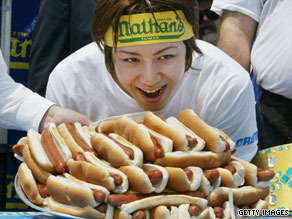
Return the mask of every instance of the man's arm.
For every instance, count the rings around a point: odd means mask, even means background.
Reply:
[[[219,34],[219,38],[217,44],[218,47],[224,51],[238,62],[250,73],[250,56],[252,44],[255,37],[257,26],[257,22],[250,17],[246,15],[239,12],[234,11],[230,11],[224,10],[223,16]]]

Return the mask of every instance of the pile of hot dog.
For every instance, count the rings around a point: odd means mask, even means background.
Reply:
[[[18,168],[18,180],[23,191],[31,202],[44,208],[53,211],[88,218],[131,218],[135,219],[150,218],[231,218],[231,211],[235,211],[235,216],[239,217],[236,211],[240,208],[267,208],[267,203],[263,200],[269,192],[269,182],[274,176],[274,171],[259,169],[254,165],[235,158],[232,154],[235,150],[235,143],[222,131],[208,125],[191,110],[186,109],[176,118],[172,117],[165,119],[150,112],[145,113],[140,121],[128,115],[121,116],[94,123],[88,127],[78,124],[62,124],[57,127],[53,124],[41,134],[33,130],[29,130],[26,137],[20,139],[17,145],[13,145],[14,152],[23,158],[24,162]],[[233,195],[233,204],[228,202],[230,190]]]

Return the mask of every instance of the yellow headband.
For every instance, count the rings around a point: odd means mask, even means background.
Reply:
[[[155,19],[151,13],[136,14],[130,15],[124,15],[120,17],[119,25],[118,30],[118,41],[116,47],[121,47],[139,45],[152,44],[159,43],[174,42],[186,40],[194,36],[191,24],[187,21],[184,14],[181,10],[176,10],[177,15],[172,11],[158,12],[154,13]],[[106,31],[104,43],[108,46],[114,47],[114,34],[112,26]]]

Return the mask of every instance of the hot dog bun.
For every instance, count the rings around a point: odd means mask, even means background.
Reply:
[[[51,123],[49,127],[49,130],[52,136],[54,142],[58,151],[66,163],[70,158],[72,158],[72,154],[69,148],[65,142],[64,140],[59,133],[57,128],[55,124]]]
[[[114,133],[111,133],[107,136],[103,134],[98,133],[94,133],[91,137],[92,144],[95,149],[100,156],[104,159],[110,162],[114,167],[118,168],[122,166],[136,166],[141,167],[143,162],[143,154],[141,150],[137,147],[126,140],[120,136]],[[130,156],[128,155],[122,147],[126,147],[127,150],[130,150]],[[118,144],[122,144],[121,148]]]
[[[191,146],[190,143],[187,145],[185,145],[185,148],[181,151],[201,151],[204,149],[205,145],[205,141],[188,128],[182,123],[177,119],[174,117],[170,117],[166,119],[166,121],[167,123],[178,131],[183,133],[183,134],[192,138],[197,142],[193,145],[195,146]]]
[[[143,152],[145,159],[149,161],[154,161],[156,158],[155,149],[155,145],[152,140],[151,137],[155,138],[162,148],[163,152],[164,153],[172,151],[172,141],[164,136],[163,136],[148,129],[142,124],[138,124],[133,120],[125,116],[121,116],[120,118],[113,123],[113,121],[109,121],[114,127],[109,128],[109,131],[113,129],[115,133],[121,136],[133,144],[140,148]],[[108,128],[108,126],[101,123],[99,127],[100,132],[106,132],[101,128],[104,126]]]
[[[235,173],[231,173],[231,171],[225,168],[217,168],[221,178],[221,186],[225,187],[236,188],[243,185],[244,183],[245,173],[245,169],[241,163],[237,161],[231,161],[226,165],[228,166],[232,166],[235,170],[236,171]]]
[[[43,199],[40,195],[38,191],[37,185],[35,180],[30,169],[29,169],[25,163],[21,163],[18,168],[18,176],[20,184],[21,187],[28,199],[33,203],[37,205],[41,205],[43,203]]]
[[[70,176],[64,177],[51,175],[48,179],[46,184],[50,195],[58,202],[69,205],[81,207],[92,206],[90,207],[95,207],[104,202],[109,194],[109,191],[103,187],[96,185],[88,183],[76,183],[76,181],[71,180]],[[92,189],[100,191],[104,194],[104,200],[102,197],[100,202],[95,199]]]
[[[23,149],[22,153],[23,155],[24,162],[25,162],[27,166],[31,171],[36,180],[37,180],[43,184],[46,184],[47,178],[52,174],[40,168],[38,164],[34,161],[32,157],[28,146],[26,145]]]
[[[72,159],[67,162],[69,173],[75,177],[81,180],[91,183],[103,186],[109,190],[109,191],[113,191],[117,193],[122,193],[128,190],[128,180],[125,174],[117,169],[111,167],[97,158],[95,155],[89,152],[84,152],[84,155],[87,161],[75,161]],[[115,174],[122,178],[122,182],[120,185],[116,185],[113,177],[110,175]]]
[[[200,186],[202,181],[203,176],[203,172],[201,168],[195,167],[190,167],[192,166],[181,169],[183,168],[171,167],[165,167],[169,175],[169,179],[167,184],[167,188],[171,189],[178,192],[192,191],[196,191]],[[191,177],[189,178],[186,172],[187,171],[191,172],[190,173]]]
[[[128,178],[130,186],[130,188],[136,191],[141,193],[146,194],[154,192],[157,193],[161,193],[165,188],[168,181],[168,173],[165,168],[162,167],[157,165],[151,164],[143,164],[142,168],[141,168],[134,166],[124,166],[118,169],[120,170],[126,174]],[[156,180],[159,182],[155,183],[152,183],[150,179],[146,173],[143,171],[159,171],[161,174],[161,180]]]
[[[207,150],[215,152],[222,152],[228,150],[229,150],[233,151],[235,148],[235,144],[223,131],[210,126],[203,120],[197,115],[196,115],[194,111],[190,109],[186,109],[181,112],[178,117],[178,120],[181,122],[199,136],[205,141],[205,146]]]
[[[55,171],[55,168],[50,160],[41,143],[41,134],[40,134],[32,129],[29,129],[27,133],[27,137],[29,149],[34,160],[38,165],[40,167],[44,170],[51,173]]]
[[[73,157],[78,153],[82,153],[86,151],[92,152],[96,152],[92,149],[92,145],[91,145],[89,136],[88,136],[79,123],[73,123],[75,124],[67,123],[68,124],[62,123],[57,127],[58,131],[71,151]]]
[[[266,181],[260,181],[258,175],[258,168],[257,166],[253,164],[237,158],[233,156],[231,157],[232,161],[236,161],[242,164],[245,169],[245,185],[249,185],[260,188],[264,188],[269,186],[270,182],[270,180]]]
[[[80,207],[63,204],[56,201],[51,197],[49,197],[48,202],[48,206],[50,210],[57,212],[71,215],[84,218],[106,219],[112,219],[113,217],[113,207],[109,205],[107,205],[107,209],[105,213],[102,213],[90,206]]]
[[[220,186],[221,182],[221,178],[218,171],[216,169],[214,170],[210,170],[204,171],[201,184],[199,190],[203,192],[206,196],[210,194],[211,191]]]
[[[208,199],[209,206],[222,206],[225,201],[228,201],[228,193],[229,189],[231,189],[233,194],[234,204],[238,206],[244,205],[248,205],[249,206],[253,204],[259,200],[260,199],[265,199],[269,192],[269,188],[257,188],[250,186],[242,186],[244,187],[235,188],[219,187],[214,189],[210,194],[207,199]]]
[[[155,196],[149,197],[135,201],[131,202],[127,204],[122,204],[120,208],[123,211],[127,211],[125,212],[131,213],[137,210],[144,209],[150,209],[156,207],[160,205],[169,206],[176,206],[182,204],[195,204],[199,206],[202,209],[206,208],[207,204],[207,200],[205,199],[183,195],[158,195],[160,196]]]
[[[169,138],[173,141],[173,149],[176,151],[186,151],[188,147],[188,142],[186,137],[184,133],[176,129],[169,124],[162,120],[162,119],[151,112],[149,112],[145,114],[145,115],[143,123],[144,125],[158,133],[165,136]]]
[[[141,219],[139,218],[145,219],[149,219],[153,217],[150,217],[150,213],[149,210],[140,210],[139,212],[139,210],[131,214],[127,212],[121,211],[119,208],[115,208],[114,211],[114,218],[119,219]]]
[[[153,219],[178,219],[178,210],[177,206],[171,206],[169,207],[160,205],[154,208],[150,211],[151,217]]]
[[[164,166],[175,167],[179,167],[184,168],[190,166],[194,166],[199,167],[203,169],[212,169],[227,163],[229,162],[231,157],[231,153],[229,152],[216,153],[208,151],[196,152],[191,151],[187,152],[177,151],[175,152],[169,152],[164,154],[166,155],[162,158],[156,159],[155,163],[158,165]]]

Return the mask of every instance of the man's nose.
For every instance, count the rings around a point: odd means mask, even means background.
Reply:
[[[149,62],[145,62],[141,70],[141,73],[139,78],[141,83],[148,86],[153,86],[157,84],[161,79],[161,74],[159,71],[158,67],[154,62],[150,61]]]

